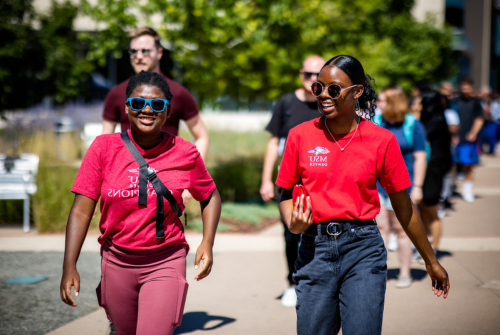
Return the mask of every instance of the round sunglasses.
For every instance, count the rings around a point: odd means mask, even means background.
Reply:
[[[327,92],[329,96],[333,99],[336,99],[340,97],[342,90],[348,89],[360,85],[354,85],[344,88],[343,88],[337,84],[330,84],[327,88]],[[311,93],[316,97],[320,96],[322,93],[324,89],[324,85],[322,83],[318,82],[314,82],[311,86]]]
[[[157,98],[151,99],[146,99],[138,97],[130,97],[132,98],[127,98],[127,102],[131,108],[135,111],[141,111],[149,104],[150,108],[155,112],[160,113],[164,111],[168,103],[169,106],[170,104],[169,100],[161,99]]]

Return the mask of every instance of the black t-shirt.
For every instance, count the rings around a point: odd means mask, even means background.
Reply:
[[[266,128],[272,135],[281,138],[287,138],[289,131],[296,126],[304,122],[320,117],[321,115],[317,107],[317,102],[304,102],[298,99],[294,91],[283,96],[276,104],[273,110],[272,118]]]
[[[441,167],[444,171],[448,171],[451,167],[451,163],[452,159],[451,154],[451,135],[444,115],[442,112],[433,114],[424,120],[422,120],[430,147],[431,154],[429,158],[429,164],[433,163]]]
[[[467,143],[466,134],[470,132],[472,128],[475,118],[479,117],[483,117],[483,109],[479,100],[472,97],[467,99],[462,96],[456,97],[458,98],[453,99],[453,103],[457,106],[460,119],[460,127],[458,135],[459,135],[460,143]]]

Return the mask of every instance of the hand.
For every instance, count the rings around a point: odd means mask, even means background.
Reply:
[[[202,241],[200,245],[197,250],[195,258],[195,270],[199,269],[200,260],[203,260],[203,264],[202,268],[199,273],[193,278],[198,281],[206,277],[210,274],[212,267],[213,263],[212,246]]]
[[[466,134],[466,140],[470,142],[475,142],[477,138],[477,134],[472,134],[474,133],[470,132]]]
[[[290,230],[294,233],[300,233],[304,231],[311,226],[313,222],[312,217],[312,208],[310,198],[308,195],[306,199],[307,205],[305,212],[304,209],[304,195],[301,195],[300,198],[298,196],[293,208],[291,221],[290,226],[293,227],[293,232],[291,228]]]
[[[77,307],[76,303],[71,295],[71,287],[74,286],[75,296],[79,296],[80,284],[80,277],[78,272],[75,268],[68,270],[63,269],[63,273],[60,286],[60,295],[63,302],[73,307]]]
[[[184,190],[182,194],[183,204],[184,206],[188,206],[186,205],[192,200],[192,196],[190,192],[188,190]]]
[[[410,197],[415,204],[416,204],[420,203],[423,197],[423,194],[422,187],[414,186],[411,191],[410,196]]]
[[[444,292],[443,298],[446,299],[449,293],[450,287],[449,278],[447,273],[445,269],[437,262],[433,264],[426,264],[426,269],[432,281],[432,289],[437,297],[440,297]]]
[[[260,193],[262,198],[265,202],[270,202],[273,200],[274,196],[274,183],[273,183],[270,181],[263,181],[260,189]]]

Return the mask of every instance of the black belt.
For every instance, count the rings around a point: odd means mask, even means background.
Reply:
[[[373,220],[369,220],[365,221],[361,220],[343,220],[343,221],[315,223],[312,224],[303,234],[311,236],[322,235],[328,235],[336,237],[340,235],[343,232],[353,228],[356,228],[365,226],[376,225],[376,222]]]

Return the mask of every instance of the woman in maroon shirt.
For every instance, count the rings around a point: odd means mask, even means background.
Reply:
[[[114,325],[118,334],[172,334],[176,326],[180,325],[187,291],[186,270],[186,256],[188,249],[180,216],[184,207],[182,203],[182,192],[187,189],[200,203],[204,228],[202,241],[196,253],[195,269],[199,268],[200,260],[204,261],[201,269],[194,279],[200,280],[209,275],[213,262],[212,249],[221,209],[221,200],[215,185],[194,145],[166,132],[162,132],[161,128],[168,116],[172,94],[168,84],[162,76],[156,73],[143,71],[129,80],[126,93],[126,110],[132,127],[125,133],[99,136],[88,150],[71,191],[77,194],[68,219],[62,279],[60,289],[61,299],[68,305],[77,307],[70,290],[73,285],[76,297],[81,286],[76,264],[83,243],[97,202],[100,198],[101,213],[99,241],[102,245],[101,280],[97,292],[99,302]],[[141,160],[145,160],[147,164],[137,164]]]
[[[437,296],[447,297],[449,290],[449,282],[447,273],[437,260],[427,238],[417,211],[410,199],[406,189],[411,183],[395,136],[389,131],[377,126],[361,116],[373,117],[375,93],[359,61],[351,56],[337,56],[328,61],[321,70],[317,82],[312,85],[312,93],[317,97],[318,107],[324,116],[293,128],[290,132],[276,183],[283,188],[280,206],[281,214],[292,233],[302,234],[298,257],[293,278],[296,284],[297,299],[297,331],[299,335],[337,334],[341,326],[344,335],[381,334],[387,270],[387,255],[382,238],[373,219],[381,209],[376,185],[378,181],[388,193],[398,220],[424,259],[432,282],[432,289]],[[303,185],[303,194],[293,198],[293,187],[300,181]]]

